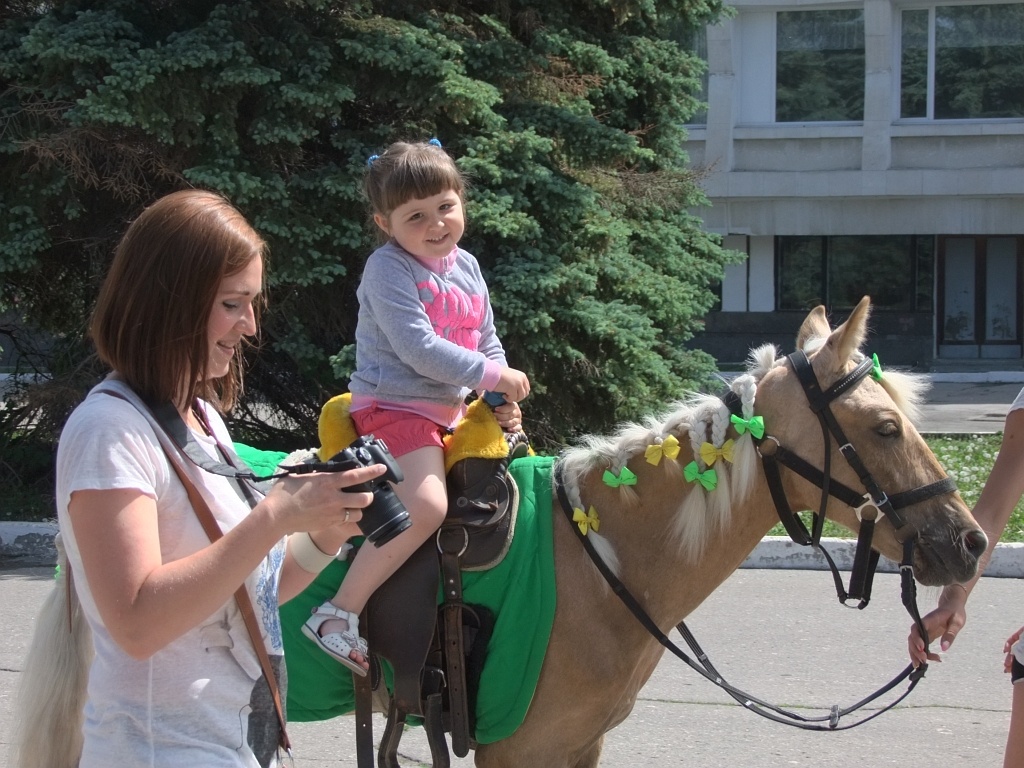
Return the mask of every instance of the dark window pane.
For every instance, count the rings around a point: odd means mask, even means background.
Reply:
[[[777,241],[778,259],[779,309],[808,310],[825,302],[824,291],[824,260],[823,247],[824,239],[820,237],[779,237]]]
[[[707,27],[704,23],[696,27],[681,20],[666,23],[664,30],[667,37],[675,42],[685,51],[693,56],[701,66],[700,72],[696,75],[699,80],[699,90],[694,90],[691,95],[702,103],[686,123],[690,125],[705,125],[707,121],[707,112],[706,108],[708,93],[709,77],[707,63],[708,56],[707,45]]]
[[[1016,237],[991,237],[986,239],[985,266],[985,316],[984,337],[986,342],[1014,342],[1018,340],[1017,322],[1018,306],[1018,262]]]
[[[876,309],[911,310],[914,295],[914,256],[912,245],[913,237],[907,236],[829,237],[829,299],[831,309],[846,309],[854,307],[863,296],[868,295]]]
[[[972,6],[938,6],[935,11],[935,119],[1024,117],[1024,4]]]
[[[777,14],[776,122],[817,121],[859,121],[863,119],[864,88],[865,72],[863,10],[838,10],[834,11],[813,11],[781,12]]]
[[[928,10],[915,10],[902,12],[901,81],[901,105],[900,116],[904,118],[927,117],[928,51]]]
[[[916,274],[916,293],[917,301],[915,309],[922,312],[933,310],[934,283],[935,245],[935,238],[931,236],[918,236],[914,238],[915,242]]]

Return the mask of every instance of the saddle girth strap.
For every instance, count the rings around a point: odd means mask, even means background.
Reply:
[[[444,639],[452,751],[459,757],[464,757],[469,753],[470,741],[464,641],[462,625],[463,613],[463,597],[460,559],[469,544],[469,534],[464,526],[441,526],[437,534],[437,543],[440,556],[443,595]]]
[[[358,768],[374,768],[374,755],[372,711],[372,683],[373,671],[371,667],[371,673],[365,676],[353,675],[355,700],[356,742],[357,764]]]

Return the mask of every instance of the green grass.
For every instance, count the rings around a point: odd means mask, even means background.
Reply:
[[[1002,437],[1000,433],[991,435],[928,436],[926,440],[940,462],[956,481],[961,495],[968,506],[973,508],[979,496],[1000,448]],[[1004,533],[1000,540],[1004,542],[1024,542],[1024,503],[1019,502],[1011,516]],[[852,533],[826,520],[823,535],[850,538]],[[768,535],[787,535],[782,525],[778,523]],[[809,514],[804,524],[810,527]],[[907,489],[893,489],[894,492]]]

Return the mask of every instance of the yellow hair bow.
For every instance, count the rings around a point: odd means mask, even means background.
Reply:
[[[717,459],[721,458],[731,463],[733,462],[733,451],[734,441],[731,439],[727,439],[720,448],[716,448],[712,443],[704,442],[700,448],[700,456],[703,462],[708,466],[713,465]]]
[[[573,521],[576,522],[581,532],[585,537],[591,528],[595,532],[599,532],[600,523],[597,511],[592,505],[586,514],[581,508],[573,508]]]
[[[713,469],[708,469],[703,472],[700,471],[696,462],[692,461],[684,467],[684,475],[686,480],[690,482],[698,482],[708,491],[713,491],[717,485],[717,472]]]
[[[678,455],[680,451],[680,445],[678,440],[675,436],[670,434],[664,438],[661,443],[649,445],[645,451],[645,457],[648,462],[653,465],[658,465],[662,459],[663,456],[674,460]]]

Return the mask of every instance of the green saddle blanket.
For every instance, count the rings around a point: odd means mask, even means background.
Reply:
[[[512,462],[509,470],[518,485],[520,500],[514,539],[503,562],[488,571],[463,572],[464,602],[486,606],[494,614],[495,624],[482,671],[476,706],[476,741],[484,745],[510,736],[522,722],[532,699],[548,644],[555,608],[555,594],[552,526],[552,457],[526,457]],[[333,597],[348,568],[348,562],[335,562],[326,568],[304,592],[280,608],[288,676],[287,709],[289,721],[319,721],[354,712],[355,702],[352,675],[347,669],[320,650],[300,632],[312,609]],[[236,446],[240,457],[256,469],[256,465],[267,466],[273,457],[247,455],[254,449]]]

